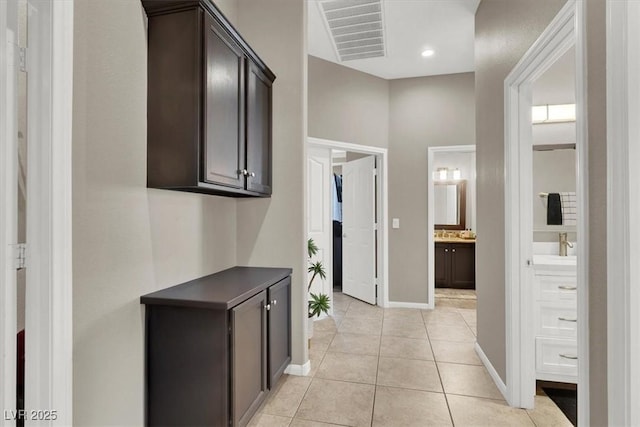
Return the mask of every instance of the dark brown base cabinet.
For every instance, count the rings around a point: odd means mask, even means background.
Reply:
[[[475,289],[475,243],[453,243],[435,242],[435,286],[445,288]]]
[[[141,297],[141,303],[146,304],[146,425],[154,426],[245,426],[283,373],[291,358],[291,318],[290,307],[291,269],[272,268],[235,267],[230,269]]]
[[[276,77],[210,0],[142,0],[148,19],[148,96],[147,187],[240,197],[256,196],[268,197],[272,192],[272,84]]]

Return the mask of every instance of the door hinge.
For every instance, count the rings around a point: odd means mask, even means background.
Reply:
[[[25,243],[22,243],[14,245],[15,263],[15,269],[20,270],[26,268],[26,258],[27,246]]]
[[[379,224],[375,223],[373,225],[373,230],[378,230],[378,225]]]
[[[373,171],[373,176],[377,176],[377,169],[374,168]]]
[[[376,282],[375,287],[375,297],[377,300],[378,294],[378,286]]]
[[[20,47],[18,48],[19,64],[19,68],[21,72],[27,72],[27,49],[24,47]]]

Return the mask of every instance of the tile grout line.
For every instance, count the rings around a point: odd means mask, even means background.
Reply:
[[[382,342],[382,328],[384,328],[384,308],[383,312],[381,332],[378,349],[377,361],[376,372],[376,376],[374,386],[374,394],[372,410],[371,417],[371,427],[373,427],[374,420],[375,408],[377,394],[378,382],[378,378],[380,362],[380,358]]]
[[[433,350],[433,345],[430,338],[427,326],[426,321],[423,316],[424,325],[427,332],[427,336],[431,350],[433,355],[434,361],[443,392],[443,393],[449,414],[452,425],[455,427],[455,423],[452,414],[450,406],[448,401],[448,397],[446,392],[440,371],[439,366],[436,360],[435,354]]]

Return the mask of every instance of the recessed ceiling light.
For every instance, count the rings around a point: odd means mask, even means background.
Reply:
[[[431,49],[426,49],[420,54],[424,57],[430,57],[434,55],[435,51]]]

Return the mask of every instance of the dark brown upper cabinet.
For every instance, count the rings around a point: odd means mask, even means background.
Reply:
[[[215,6],[209,0],[141,0],[148,16],[148,129],[147,182],[148,187],[239,197],[268,196],[272,193],[272,86],[275,76]]]

